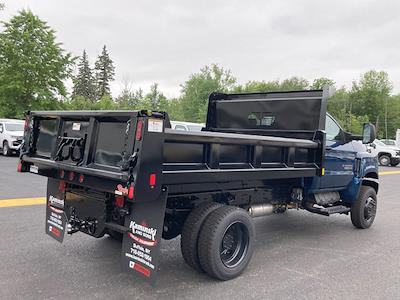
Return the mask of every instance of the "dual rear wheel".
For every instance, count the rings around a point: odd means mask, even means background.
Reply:
[[[240,208],[214,203],[203,203],[197,207],[191,212],[186,221],[182,232],[181,241],[181,249],[183,257],[188,265],[200,272],[205,272],[211,276],[221,280],[228,280],[236,277],[242,273],[250,261],[254,251],[255,235],[255,229],[252,219],[246,211]]]

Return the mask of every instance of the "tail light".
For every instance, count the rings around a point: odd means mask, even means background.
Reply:
[[[130,186],[128,190],[128,198],[132,200],[134,196],[134,187],[132,186]]]
[[[83,182],[85,178],[83,174],[82,173],[79,177],[78,181],[80,182],[78,183],[83,183]]]
[[[138,120],[137,124],[136,133],[136,140],[139,141],[142,139],[142,132],[143,126],[143,122],[142,120]]]
[[[66,188],[66,182],[64,181],[60,181],[59,186],[59,191],[63,193],[65,192]]]
[[[17,170],[19,172],[23,172],[24,170],[24,166],[21,161],[18,163]]]
[[[149,184],[151,188],[152,187],[153,188],[156,184],[156,175],[157,174],[154,173],[150,174],[149,180]]]
[[[119,208],[125,207],[124,206],[124,196],[115,196],[115,206]]]

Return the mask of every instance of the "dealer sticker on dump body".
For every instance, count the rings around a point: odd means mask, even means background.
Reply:
[[[152,118],[148,119],[148,131],[151,132],[155,132],[162,133],[163,131],[163,120],[159,119],[155,119]]]

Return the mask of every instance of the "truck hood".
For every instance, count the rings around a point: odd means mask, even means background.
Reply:
[[[17,137],[23,138],[24,134],[24,132],[22,131],[9,131],[9,133],[8,131],[9,135]]]
[[[387,148],[397,151],[400,151],[400,148],[396,146],[387,146]]]

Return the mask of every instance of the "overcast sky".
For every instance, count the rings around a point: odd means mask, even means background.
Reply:
[[[0,0],[7,6],[0,14],[0,19],[7,20],[20,9],[28,8],[56,30],[58,39],[67,51],[79,56],[86,48],[92,65],[103,45],[107,45],[116,67],[116,82],[113,86],[113,93],[117,94],[122,81],[134,82],[132,86],[147,89],[151,83],[158,82],[162,91],[168,96],[178,96],[181,85],[190,74],[196,72],[204,65],[215,63],[231,70],[241,84],[249,80],[269,80],[282,79],[292,76],[301,76],[311,81],[315,78],[324,76],[334,79],[338,86],[344,85],[350,88],[352,80],[359,78],[360,74],[371,69],[387,71],[393,83],[395,93],[400,92],[400,1],[368,1],[364,0],[326,1],[270,1],[264,0],[240,1],[232,0],[228,1],[208,0],[197,1],[181,0],[156,1],[118,0]]]

